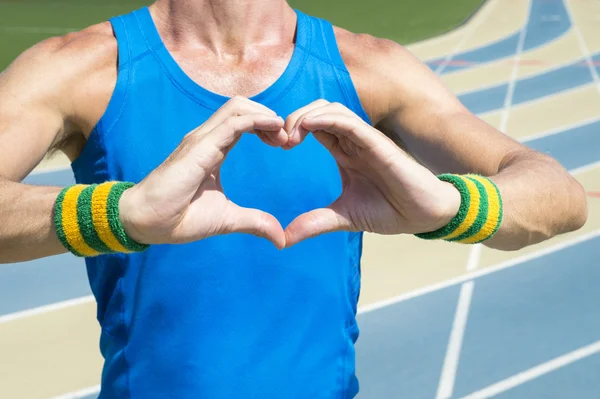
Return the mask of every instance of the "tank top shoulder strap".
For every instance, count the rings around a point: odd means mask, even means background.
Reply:
[[[334,68],[337,79],[351,109],[359,116],[369,124],[370,120],[361,103],[349,72],[344,62],[339,49],[333,26],[330,22],[316,17],[307,16],[307,24],[312,31],[311,35],[313,39],[310,43],[310,48],[305,49],[314,56],[328,63]]]
[[[126,100],[128,95],[133,73],[131,65],[138,59],[142,57],[150,51],[150,47],[140,26],[138,14],[150,13],[146,8],[124,15],[114,17],[109,20],[118,45],[118,73],[116,85],[106,110],[101,118],[93,130],[98,134],[92,134],[91,139],[99,140],[112,131],[123,113]],[[80,158],[84,157],[85,149]]]
[[[136,60],[151,50],[153,45],[159,44],[150,42],[148,35],[144,32],[148,30],[145,26],[149,15],[149,10],[145,7],[127,14],[112,18],[110,21],[119,44],[119,64],[124,66],[128,63]]]

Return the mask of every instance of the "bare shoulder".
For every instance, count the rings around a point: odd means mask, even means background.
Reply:
[[[31,162],[37,161],[46,152],[51,149],[61,149],[74,160],[85,141],[86,137],[105,110],[115,85],[117,76],[117,44],[109,22],[89,27],[81,31],[47,39],[33,46],[21,54],[0,76],[0,138],[7,144],[9,140],[28,143],[27,154],[31,154]],[[34,166],[34,162],[23,166],[14,176],[19,176]],[[27,157],[21,153],[20,158]]]
[[[391,40],[377,37],[367,34],[360,34],[354,33],[339,27],[334,27],[335,34],[342,57],[348,66],[363,68],[383,62],[392,60],[401,61],[406,58],[410,58],[413,56],[403,46]]]
[[[25,51],[0,76],[0,103],[2,98],[21,99],[16,103],[27,104],[29,109],[38,109],[58,114],[65,121],[65,128],[61,129],[66,137],[72,132],[84,134],[93,127],[105,109],[115,84],[117,73],[117,42],[114,36],[109,21],[79,31],[60,36],[48,38]],[[5,105],[3,111],[8,112]]]
[[[362,102],[374,124],[388,116],[390,112],[396,110],[408,101],[425,100],[429,97],[439,96],[452,102],[452,95],[429,68],[408,50],[403,46],[389,39],[378,38],[368,34],[356,34],[335,26],[334,30],[342,58],[349,71]]]
[[[12,63],[4,74],[9,74],[13,77],[22,74],[33,74],[58,76],[70,76],[72,72],[87,68],[92,63],[116,57],[117,51],[116,40],[111,33],[110,24],[102,23],[77,32],[69,33],[63,36],[51,37],[33,46],[24,52]]]

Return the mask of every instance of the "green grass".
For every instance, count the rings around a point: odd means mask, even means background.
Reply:
[[[293,0],[289,0],[291,5],[307,13],[327,19],[335,24],[355,32],[366,33],[388,38],[404,44],[438,35],[451,29],[466,19],[483,0]],[[74,29],[79,29],[107,19],[112,16],[122,14],[151,2],[146,0],[0,0],[0,70],[2,70],[22,51],[47,37]]]

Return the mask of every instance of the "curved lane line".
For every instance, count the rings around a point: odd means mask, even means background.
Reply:
[[[443,60],[437,67],[434,72],[438,75],[442,74],[447,66],[448,66],[458,52],[461,51],[467,42],[477,30],[482,23],[487,20],[488,15],[494,8],[494,6],[498,3],[496,2],[483,9],[480,14],[480,18],[476,21],[470,24],[467,28],[461,39],[454,48]]]
[[[83,261],[67,254],[55,257],[17,264],[0,265],[0,291],[3,296],[0,307],[0,321],[9,320],[7,316],[51,303],[55,303],[89,294],[90,290]],[[600,154],[597,149],[600,148],[600,119],[560,130],[555,130],[529,137],[521,141],[532,148],[551,155],[568,169],[573,170],[583,168],[600,160]],[[43,173],[32,176],[27,179],[34,179],[39,184],[69,185],[73,180],[72,173],[66,169],[59,172]]]
[[[100,391],[100,385],[96,385],[98,386],[94,386],[80,390],[72,392],[62,395],[51,398],[52,399],[78,399],[97,398]]]
[[[516,82],[513,105],[518,105],[529,101],[536,100],[585,85],[595,81],[587,68],[581,66],[582,59],[568,65],[559,68],[526,78],[521,79]],[[503,104],[509,84],[505,83],[496,86],[468,93],[462,94],[458,96],[459,100],[472,112],[479,114],[495,111],[503,108]]]
[[[72,262],[70,255],[61,255],[65,258],[56,257],[56,262],[65,268],[61,273],[54,273],[62,276],[58,280],[65,284],[67,289],[55,290],[53,291],[70,292],[67,296],[72,297],[76,297],[89,292],[82,261]],[[36,272],[19,273],[11,270],[11,265],[0,266],[0,272],[10,277],[0,279],[0,282],[12,282],[8,286],[12,287],[12,290],[2,289],[0,292],[21,292],[32,290],[31,285],[37,284],[31,281],[23,280],[21,274],[25,274],[28,276],[37,275],[46,275],[42,272],[39,274]],[[574,149],[576,145],[571,147],[571,151],[566,151],[562,141],[559,141],[557,149],[557,141],[550,140],[547,145],[539,144],[538,148],[544,151],[556,152],[555,156],[562,162],[571,165],[577,165],[584,166],[585,164],[577,160],[578,157]],[[29,177],[27,181],[33,184],[44,184],[65,185],[72,184],[73,179],[70,171],[64,171],[58,172],[53,172],[39,173]],[[48,293],[43,293],[44,298],[32,298],[28,304],[22,303],[18,305],[11,301],[3,301],[14,304],[9,308],[0,308],[0,314],[8,314],[35,307],[37,302],[41,302],[37,306],[50,302],[56,302],[57,298],[51,298],[47,297]],[[596,129],[598,125],[592,124],[576,128],[576,132],[578,139],[589,144],[585,144],[586,148],[598,148],[598,144],[592,137],[590,142],[588,135],[591,129]],[[507,87],[497,87],[490,89],[497,91],[497,96],[505,97]],[[494,103],[494,95],[490,95],[490,91],[486,91],[484,96],[485,102]],[[21,263],[18,268],[23,271],[28,267]],[[28,265],[30,268],[49,267],[38,265]],[[594,61],[600,61],[600,54],[594,55]],[[590,153],[584,159],[590,159],[597,160]],[[499,110],[502,106],[501,103],[496,105]],[[570,130],[568,130],[560,133],[566,135]],[[73,292],[78,290],[85,290],[85,292]],[[573,144],[571,140],[566,140],[569,144]],[[530,145],[534,148],[537,142]],[[72,270],[80,271],[79,275]],[[549,75],[543,74],[546,77],[541,79],[546,79]],[[13,288],[19,286],[19,291]],[[56,268],[50,268],[55,272]],[[526,88],[528,83],[524,83]],[[517,93],[514,95],[519,98]],[[14,298],[13,294],[9,296]],[[35,261],[27,263],[35,263]]]
[[[517,2],[502,0],[482,0],[482,4],[466,22],[460,26],[444,34],[417,42],[411,43],[406,45],[407,49],[417,56],[419,59],[428,60],[447,57],[451,51],[471,30],[472,24],[479,24],[482,19],[487,20],[486,27],[490,27],[493,29],[486,29],[485,35],[473,37],[460,49],[464,51],[480,48],[502,39],[516,30],[526,23],[525,16],[525,2]],[[495,13],[489,14],[489,9],[495,9]]]
[[[532,0],[531,5],[530,15],[525,28],[528,34],[523,47],[523,51],[529,51],[547,44],[565,34],[571,27],[571,22],[569,18],[563,1]],[[470,68],[487,63],[510,57],[516,53],[516,48],[521,30],[520,30],[503,39],[476,49],[457,54],[452,57],[457,62],[444,68],[443,73],[448,73]],[[425,62],[433,70],[443,63],[446,57],[442,57]]]

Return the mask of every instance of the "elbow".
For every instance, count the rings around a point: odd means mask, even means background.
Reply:
[[[540,243],[559,235],[579,230],[586,224],[588,217],[587,193],[582,185],[574,178],[565,172],[566,178],[559,183],[554,185],[555,189],[550,195],[551,200],[546,211],[539,213],[532,220],[523,214],[512,214],[508,221],[510,234],[499,234],[483,244],[490,248],[503,251],[518,251],[531,245]]]
[[[570,178],[568,193],[569,200],[568,215],[566,222],[566,232],[572,232],[581,229],[586,224],[588,217],[588,212],[587,195],[583,186],[575,178],[571,177]]]

